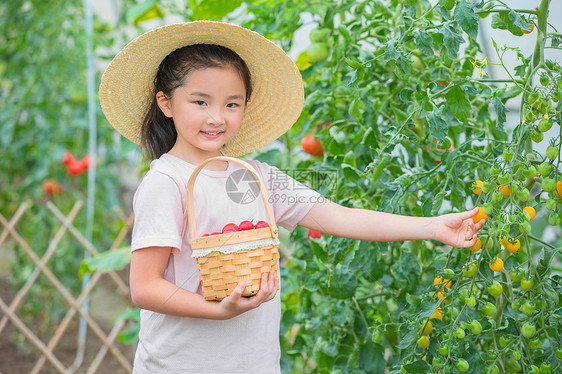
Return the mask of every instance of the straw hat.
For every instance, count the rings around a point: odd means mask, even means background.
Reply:
[[[169,53],[184,46],[196,44],[215,44],[229,48],[238,54],[245,62],[250,70],[253,92],[245,110],[242,125],[236,136],[223,147],[223,153],[234,157],[247,154],[268,144],[286,132],[299,117],[304,103],[303,85],[299,70],[283,50],[270,41],[253,31],[231,24],[209,21],[195,21],[186,23],[167,25],[148,32],[132,40],[113,60],[103,74],[99,91],[100,104],[107,119],[116,130],[129,140],[140,145],[142,123],[154,94],[154,80],[160,63]]]

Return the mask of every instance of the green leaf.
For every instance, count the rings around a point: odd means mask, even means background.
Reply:
[[[434,137],[440,142],[444,140],[448,133],[448,127],[447,122],[442,119],[441,113],[432,112],[427,115],[427,120],[430,125],[430,134]]]
[[[506,119],[506,111],[509,111],[499,97],[493,97],[491,100],[493,105],[496,112],[498,122],[497,123],[497,127],[499,131],[503,131],[503,123],[505,123]]]
[[[465,32],[473,39],[476,40],[478,31],[478,16],[474,12],[472,8],[463,0],[461,0],[457,5],[454,11],[454,18]]]
[[[518,16],[520,20],[520,17],[519,15],[513,11],[507,13],[504,12],[500,13],[495,13],[492,18],[492,22],[491,24],[492,28],[507,30],[513,34],[517,36],[522,36],[523,34],[521,27],[515,25],[514,22],[520,23],[517,18]]]
[[[387,62],[391,60],[396,60],[400,58],[401,57],[401,53],[394,47],[394,43],[390,42],[391,43],[388,43],[387,47],[384,53],[384,60]]]
[[[439,4],[441,5],[448,10],[450,10],[454,7],[455,3],[455,0],[439,0]]]
[[[508,13],[508,17],[512,24],[520,29],[525,29],[526,31],[530,31],[530,27],[528,23],[525,22],[519,14],[512,10]]]
[[[365,343],[360,346],[359,355],[359,363],[362,371],[370,374],[383,373],[386,367],[386,363],[384,357],[384,347],[379,344],[375,343],[370,340],[366,340]]]
[[[460,46],[460,44],[464,43],[464,40],[461,35],[447,24],[444,24],[439,30],[443,36],[443,46],[446,48],[448,57],[453,60],[457,59],[458,54]]]
[[[147,0],[137,4],[126,10],[125,17],[129,22],[137,23],[145,21],[154,18],[158,18],[163,16],[163,14],[158,7],[157,0]]]
[[[459,86],[454,86],[447,92],[446,96],[447,103],[452,113],[462,122],[466,121],[469,116],[471,112],[471,105],[464,90]]]
[[[330,281],[330,285],[329,290],[330,296],[339,299],[347,299],[352,297],[355,293],[357,286],[357,278],[353,272],[352,273],[346,265],[339,264],[334,268],[334,273]]]
[[[192,10],[194,20],[220,20],[228,14],[242,5],[243,1],[241,0],[188,0],[188,8]]]
[[[420,360],[404,365],[404,369],[405,369],[407,373],[418,374],[424,374],[430,372],[431,367],[429,365],[425,360]]]
[[[98,270],[104,272],[123,269],[127,265],[130,263],[131,256],[130,247],[124,247],[122,248],[103,252],[96,256],[88,258],[82,262],[79,268],[79,276],[81,277],[85,274],[94,272]]]
[[[415,40],[416,46],[420,51],[420,52],[426,56],[434,56],[433,40],[429,34],[424,31],[419,31],[421,32],[416,33]]]

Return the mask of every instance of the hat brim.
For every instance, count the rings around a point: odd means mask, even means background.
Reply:
[[[112,61],[102,76],[99,92],[100,103],[103,111],[110,124],[122,135],[136,144],[141,145],[141,126],[154,95],[154,79],[161,61],[171,52],[184,46],[196,44],[214,44],[226,47],[234,51],[244,60],[250,71],[252,82],[252,96],[246,107],[241,127],[237,135],[223,147],[223,153],[235,157],[245,155],[270,143],[286,132],[300,116],[304,102],[304,93],[301,75],[295,64],[281,48],[257,33],[236,25],[211,21],[196,21],[160,27],[141,35],[130,42]]]

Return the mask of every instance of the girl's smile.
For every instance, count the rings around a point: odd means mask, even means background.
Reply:
[[[193,70],[187,77],[185,84],[174,90],[171,98],[167,97],[161,92],[156,95],[158,104],[165,115],[172,118],[177,132],[176,142],[169,153],[195,164],[202,162],[206,158],[221,155],[220,148],[235,136],[241,126],[245,105],[245,87],[239,73],[233,68],[228,66]]]

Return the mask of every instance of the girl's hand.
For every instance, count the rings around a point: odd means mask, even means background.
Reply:
[[[477,239],[477,232],[483,227],[485,220],[483,219],[475,224],[471,218],[479,212],[477,207],[471,210],[459,213],[448,214],[436,217],[431,223],[434,239],[457,248],[466,248],[474,245]]]
[[[228,319],[234,317],[252,309],[256,308],[262,304],[273,299],[275,296],[279,287],[279,280],[274,271],[270,271],[269,276],[267,272],[262,274],[260,289],[256,295],[249,297],[242,297],[242,293],[245,287],[244,283],[239,283],[232,293],[232,294],[220,301],[219,306],[225,319]]]

